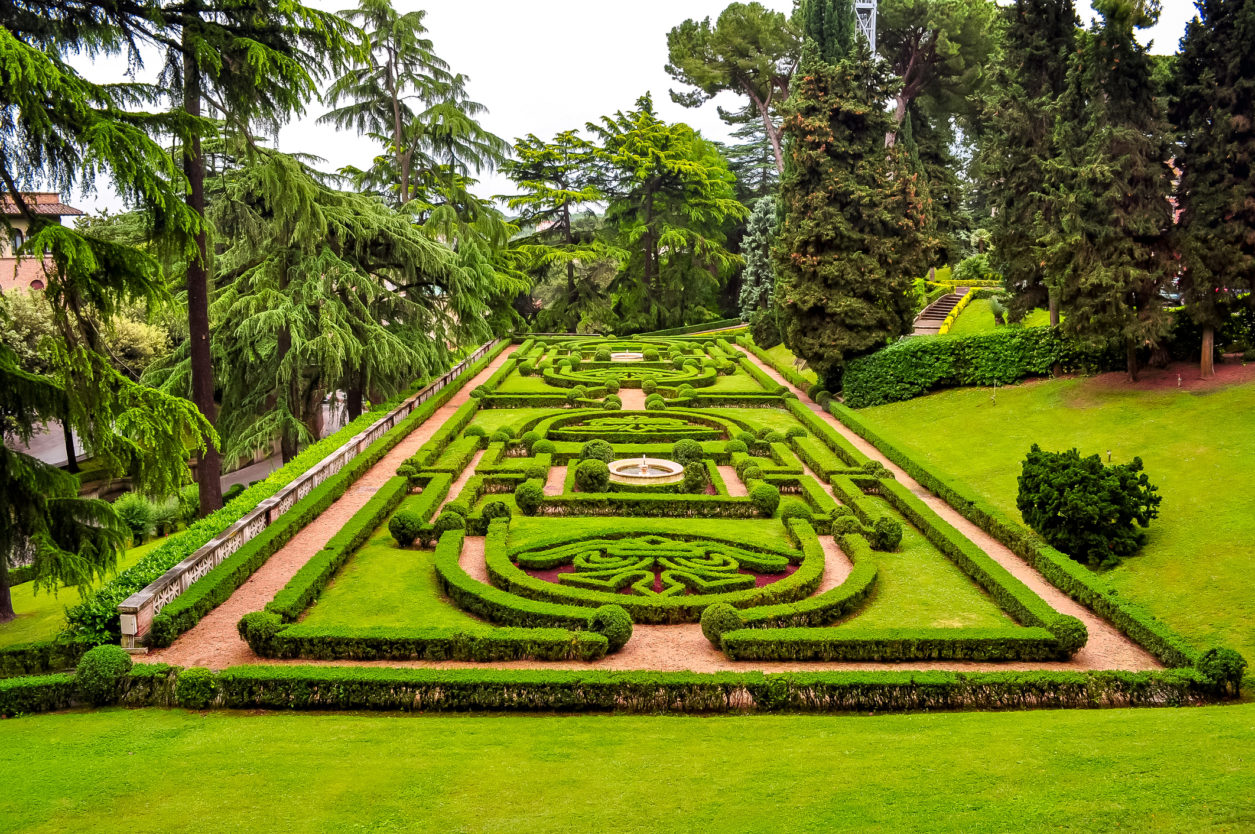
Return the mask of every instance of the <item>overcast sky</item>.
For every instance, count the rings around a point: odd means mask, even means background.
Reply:
[[[685,109],[671,102],[668,91],[675,83],[665,72],[667,30],[688,18],[716,17],[730,0],[638,0],[627,5],[596,0],[455,0],[393,0],[400,11],[428,8],[426,22],[438,53],[456,71],[470,77],[469,93],[490,110],[482,121],[486,127],[509,141],[531,132],[545,138],[632,105],[644,92],[651,92],[661,118],[687,122],[712,139],[726,139],[727,131],[711,103],[699,109]],[[380,147],[366,139],[314,123],[324,108],[314,101],[308,114],[282,129],[278,144],[283,151],[312,153],[326,160],[327,171],[350,164],[366,168]],[[1173,53],[1194,9],[1191,0],[1165,0],[1159,25],[1141,34],[1157,53]],[[123,208],[115,195],[104,191],[93,195],[72,195],[74,204],[88,210]],[[486,195],[508,192],[511,184],[499,175],[486,174],[479,192]],[[91,77],[120,77],[123,69],[118,61],[91,68]],[[354,0],[308,0],[312,5],[333,11],[352,4]],[[769,7],[788,13],[793,0],[760,0]],[[1089,0],[1077,0],[1081,20],[1087,24],[1091,15]],[[725,106],[738,106],[737,98],[726,96]]]

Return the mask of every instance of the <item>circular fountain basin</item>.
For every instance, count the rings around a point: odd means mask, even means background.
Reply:
[[[643,353],[637,352],[618,352],[610,354],[611,361],[618,362],[638,362],[643,361],[644,357]]]
[[[662,459],[645,458],[612,461],[608,466],[611,482],[633,485],[667,484],[681,482],[684,476],[684,468],[676,462]]]

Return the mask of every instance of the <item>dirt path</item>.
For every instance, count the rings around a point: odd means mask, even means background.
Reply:
[[[546,496],[556,496],[561,495],[564,488],[567,471],[567,466],[563,465],[552,465],[549,470],[543,492]]]
[[[716,467],[720,476],[725,483],[729,497],[743,497],[748,495],[748,491],[745,485],[741,480],[732,466],[725,465],[721,465]]]
[[[479,450],[473,455],[472,459],[453,482],[445,498],[441,503],[433,518],[439,515],[440,510],[451,501],[455,500],[462,491],[468,481],[474,474],[484,455],[484,450]]]
[[[645,410],[645,395],[642,389],[636,388],[621,388],[618,395],[622,403],[623,410],[628,411],[641,411]]]
[[[968,520],[939,498],[927,490],[884,456],[878,450],[808,398],[804,392],[792,385],[772,368],[748,352],[747,357],[773,379],[789,388],[805,404],[868,458],[881,462],[894,476],[947,522],[1007,569],[1060,613],[1075,616],[1084,622],[1089,632],[1089,641],[1074,657],[1071,663],[1063,664],[1058,668],[1087,669],[1117,669],[1136,670],[1161,668],[1161,664],[1151,655],[1103,619],[1072,599],[1046,580],[1008,548]],[[1021,667],[1016,664],[998,664],[998,668],[1012,670]],[[1052,664],[1030,665],[1026,668],[1056,668]]]
[[[208,666],[217,670],[233,664],[261,661],[238,635],[236,625],[244,614],[262,609],[307,561],[331,539],[395,472],[397,467],[422,446],[456,410],[468,400],[470,391],[487,380],[506,360],[516,347],[510,346],[439,409],[358,480],[346,493],[277,552],[227,600],[168,648],[151,652],[145,660],[185,666]]]

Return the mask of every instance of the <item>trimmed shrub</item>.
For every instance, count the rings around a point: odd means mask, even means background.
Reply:
[[[834,518],[832,525],[832,532],[835,537],[864,533],[863,528],[856,518],[850,515],[844,515]]]
[[[657,411],[666,410],[666,404],[662,397],[658,395],[653,395],[645,400],[646,410],[653,411]]]
[[[547,454],[551,455],[555,452],[556,448],[553,442],[547,439],[542,439],[535,442],[531,450],[534,455]]]
[[[701,617],[701,627],[703,634],[715,647],[719,648],[723,633],[745,628],[744,621],[739,611],[728,603],[715,603],[704,610]]]
[[[521,441],[526,449],[531,452],[533,446],[537,441],[541,439],[541,435],[535,431],[526,431],[520,438]]]
[[[778,443],[786,441],[786,436],[781,432],[774,430],[769,430],[761,439],[766,443]]]
[[[388,529],[398,546],[405,547],[411,546],[417,538],[424,523],[424,519],[414,512],[407,510],[398,510],[389,521]]]
[[[487,437],[488,433],[484,427],[477,425],[473,425],[466,427],[463,431],[463,436],[470,437]]]
[[[501,428],[494,431],[489,438],[492,443],[508,443],[512,441],[513,437],[512,433],[507,428]]]
[[[887,516],[882,516],[875,521],[868,536],[870,544],[875,550],[888,552],[895,551],[900,544],[903,536],[903,527],[901,523],[894,519]]]
[[[598,459],[588,459],[579,463],[576,468],[575,481],[581,491],[597,493],[605,492],[608,488],[610,472],[606,463]]]
[[[678,441],[673,445],[672,454],[672,458],[678,463],[685,466],[689,464],[702,460],[704,453],[700,443],[695,440],[686,438]]]
[[[528,377],[532,376],[536,372],[536,368],[534,364],[530,362],[520,362],[517,369],[521,376]]]
[[[780,509],[780,518],[787,525],[788,519],[801,519],[809,522],[813,522],[814,514],[810,507],[800,500],[791,497],[790,499],[784,500]]]
[[[485,520],[490,522],[495,519],[501,518],[508,519],[513,515],[509,507],[504,501],[494,500],[486,503],[483,508],[482,512],[482,516]]]
[[[1088,630],[1082,621],[1072,616],[1062,615],[1049,624],[1048,630],[1058,639],[1062,649],[1071,655],[1084,646],[1088,639]]]
[[[611,355],[609,350],[605,348],[600,348],[595,353],[594,360],[600,362],[607,362],[611,361]]]
[[[118,645],[102,645],[94,648],[85,653],[78,663],[75,674],[75,681],[79,696],[84,700],[96,706],[101,706],[116,703],[121,694],[122,683],[133,663],[130,655]]]
[[[725,445],[725,451],[730,454],[737,453],[748,453],[748,446],[742,441],[738,439],[739,440],[730,440]]]
[[[523,471],[526,479],[531,480],[535,480],[546,481],[548,474],[548,467],[540,463],[533,463],[525,466]]]
[[[749,497],[751,501],[760,514],[765,517],[771,517],[779,506],[781,498],[779,489],[773,485],[765,483],[759,483],[750,490]]]
[[[590,623],[590,630],[605,636],[609,644],[609,652],[615,652],[622,648],[631,638],[633,631],[633,623],[631,617],[622,606],[608,604],[600,606],[594,610]]]
[[[434,525],[434,529],[437,535],[450,530],[456,530],[465,529],[466,525],[466,521],[465,517],[457,513],[446,510],[439,516]]]
[[[1212,679],[1223,692],[1237,696],[1247,662],[1238,652],[1227,648],[1212,648],[1203,653],[1196,665],[1198,671]]]
[[[218,693],[218,685],[216,676],[207,668],[199,667],[194,667],[182,670],[178,676],[175,689],[176,698],[180,706],[188,709],[203,710],[210,708]]]
[[[758,439],[752,432],[746,431],[742,431],[737,434],[735,439],[745,445],[746,449],[747,450],[757,445]]]
[[[805,437],[807,434],[806,430],[799,426],[790,426],[785,433],[785,438],[790,439],[798,437]]]
[[[658,385],[657,380],[653,377],[645,377],[641,383],[641,389],[644,394],[648,395],[653,394],[657,391]]]
[[[761,469],[756,463],[752,463],[742,468],[741,475],[742,480],[746,482],[753,480],[762,480],[763,474]]]
[[[603,384],[608,394],[618,394],[621,387],[619,381],[616,379],[609,379]]]
[[[237,624],[237,630],[239,634],[256,654],[265,657],[273,656],[275,651],[275,638],[284,625],[281,617],[269,611],[257,611],[244,615]]]
[[[527,515],[535,515],[543,503],[544,497],[543,489],[540,483],[534,480],[528,480],[519,485],[514,492],[515,502],[521,512]]]
[[[704,492],[706,487],[708,474],[705,465],[699,462],[689,463],[684,468],[684,476],[680,488],[687,493],[697,493]]]
[[[442,512],[455,513],[465,518],[470,515],[470,507],[466,500],[459,498],[446,503]]]
[[[611,444],[604,440],[600,439],[596,439],[586,442],[581,448],[578,461],[597,460],[607,463],[612,462],[615,458],[615,453]]]

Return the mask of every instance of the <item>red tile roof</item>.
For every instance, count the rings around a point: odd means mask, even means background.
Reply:
[[[23,194],[23,200],[32,214],[48,216],[76,216],[85,215],[84,211],[62,203],[56,193],[41,192]],[[8,216],[20,216],[16,202],[6,195],[0,198],[0,214]]]

